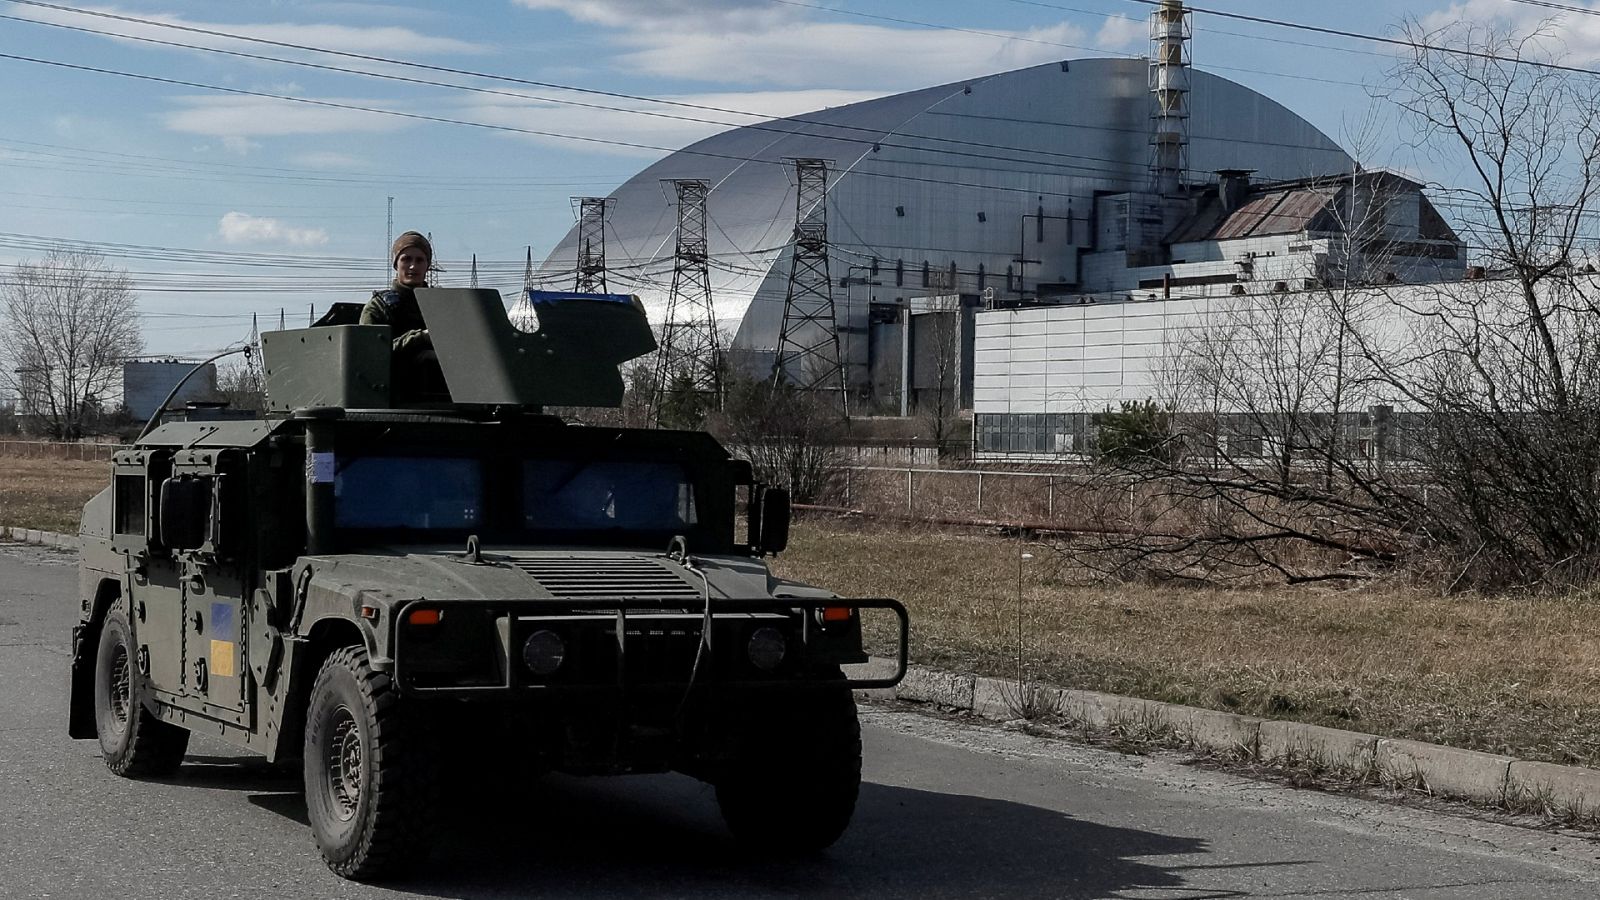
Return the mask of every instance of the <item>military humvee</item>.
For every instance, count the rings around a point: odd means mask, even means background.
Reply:
[[[393,873],[420,856],[444,775],[465,768],[496,786],[544,769],[591,774],[681,771],[710,783],[735,838],[776,851],[815,851],[837,840],[854,812],[862,749],[852,688],[891,686],[904,674],[907,614],[894,600],[853,600],[772,576],[762,558],[786,545],[790,502],[704,433],[568,425],[541,407],[618,405],[623,388],[617,365],[655,347],[637,299],[610,295],[538,295],[536,331],[514,328],[496,291],[418,289],[445,391],[394,396],[388,327],[353,325],[354,305],[339,306],[314,327],[262,335],[269,412],[260,420],[164,423],[115,456],[111,486],[86,504],[82,521],[81,622],[74,628],[70,735],[98,739],[110,770],[124,776],[163,776],[181,765],[191,733],[210,735],[303,768],[308,818],[322,856],[335,873],[360,880]],[[849,677],[864,664],[861,619],[866,608],[896,622],[899,663],[886,677]]]

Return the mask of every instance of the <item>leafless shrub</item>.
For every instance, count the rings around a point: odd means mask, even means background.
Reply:
[[[708,416],[708,429],[738,456],[751,461],[759,480],[787,489],[796,503],[815,503],[832,499],[841,473],[841,446],[845,433],[845,423],[836,392],[801,390],[787,383],[774,384],[766,380],[737,380],[729,382],[723,409]]]

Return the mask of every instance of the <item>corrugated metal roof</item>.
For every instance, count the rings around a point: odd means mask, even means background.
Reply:
[[[1251,232],[1252,236],[1294,233],[1307,229],[1315,217],[1326,208],[1333,195],[1332,191],[1317,189],[1302,189],[1286,192],[1271,214],[1264,218]]]
[[[1219,201],[1210,197],[1195,214],[1175,229],[1168,241],[1172,243],[1233,239],[1297,233],[1306,230],[1325,209],[1337,192],[1330,188],[1297,187],[1286,189],[1263,189],[1230,214],[1222,215]]]
[[[1271,191],[1251,199],[1225,218],[1208,238],[1220,240],[1247,237],[1252,235],[1258,225],[1270,215],[1286,196],[1286,191]]]

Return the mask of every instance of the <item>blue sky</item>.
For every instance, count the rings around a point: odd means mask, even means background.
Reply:
[[[54,4],[197,30],[185,30],[0,0],[0,55],[0,72],[0,265],[38,256],[59,241],[150,246],[160,250],[106,249],[134,276],[149,352],[195,357],[244,339],[254,312],[274,327],[281,308],[293,323],[334,300],[360,300],[386,281],[386,197],[394,197],[395,228],[432,231],[448,284],[466,284],[468,257],[478,254],[482,284],[509,290],[519,285],[526,247],[538,264],[573,223],[570,196],[605,194],[656,157],[725,127],[1058,59],[1145,53],[1147,6],[1128,0],[878,0],[460,0],[450,3],[132,0],[115,5]],[[1273,97],[1345,144],[1371,120],[1380,136],[1372,163],[1436,177],[1427,159],[1413,159],[1393,134],[1393,117],[1369,98],[1392,61],[1377,44],[1195,14],[1194,63]],[[1373,34],[1390,33],[1403,15],[1434,25],[1460,19],[1493,19],[1529,26],[1552,12],[1512,0],[1317,3],[1212,0],[1200,6]],[[204,30],[583,89],[590,93],[506,82],[214,36]],[[1600,61],[1600,17],[1572,15],[1560,27],[1574,63]],[[593,92],[702,104],[753,115],[699,111]],[[209,52],[201,47],[353,70],[359,74]],[[142,80],[48,62],[148,76]]]

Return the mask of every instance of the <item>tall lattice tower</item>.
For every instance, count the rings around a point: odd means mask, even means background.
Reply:
[[[678,215],[674,272],[654,374],[652,410],[659,425],[668,395],[688,388],[698,395],[701,409],[720,408],[722,396],[721,355],[709,277],[706,203],[710,185],[702,179],[679,179],[666,181],[675,192]]]
[[[773,373],[774,385],[786,380],[806,390],[839,390],[842,404],[845,385],[829,266],[829,247],[826,204],[829,161],[815,158],[794,158],[796,173],[796,216],[790,272]]]
[[[575,291],[582,293],[607,293],[605,247],[606,215],[615,202],[614,198],[600,197],[575,197],[573,202],[578,214],[578,252]]]
[[[1163,0],[1150,16],[1150,49],[1149,88],[1156,102],[1151,139],[1152,147],[1151,174],[1153,192],[1165,197],[1176,196],[1181,188],[1187,162],[1190,76],[1189,42],[1191,37],[1189,13],[1182,0]]]

